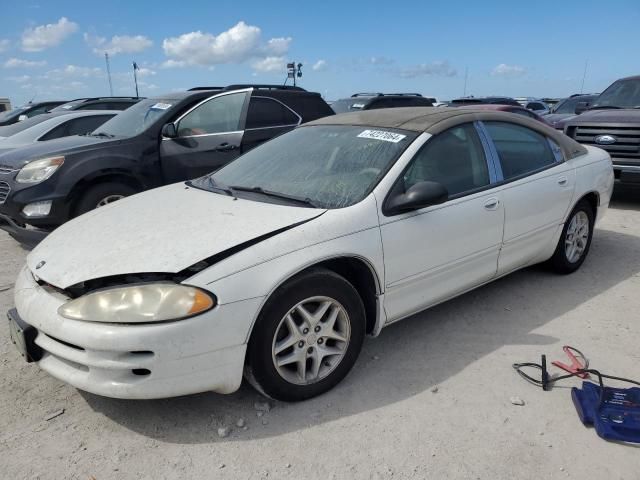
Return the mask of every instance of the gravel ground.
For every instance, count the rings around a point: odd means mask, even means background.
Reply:
[[[510,366],[515,361],[538,361],[542,353],[561,359],[563,344],[572,344],[589,355],[593,366],[607,373],[640,378],[640,326],[640,192],[629,192],[618,196],[595,235],[590,256],[579,272],[562,278],[537,267],[521,271],[384,330],[379,338],[368,340],[352,373],[336,389],[316,399],[298,404],[274,403],[268,413],[257,410],[258,395],[246,385],[230,397],[208,393],[159,401],[125,401],[102,398],[76,390],[23,363],[8,339],[7,322],[0,322],[0,477],[8,479],[233,479],[284,478],[329,479],[410,478],[519,479],[562,478],[634,480],[640,478],[640,449],[606,442],[579,422],[566,387],[544,392],[518,378]],[[11,285],[27,254],[2,232],[0,236],[0,312],[13,306]],[[510,397],[519,396],[526,405],[512,405]]]

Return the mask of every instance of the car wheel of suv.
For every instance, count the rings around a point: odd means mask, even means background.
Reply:
[[[300,401],[319,395],[331,389],[343,379],[352,368],[360,352],[365,334],[365,315],[363,303],[355,288],[343,277],[325,269],[313,269],[294,278],[278,289],[268,301],[259,316],[248,345],[248,360],[245,372],[247,379],[262,393],[277,400],[290,401]]]
[[[75,212],[75,217],[87,212],[114,202],[137,192],[136,190],[128,185],[116,182],[109,182],[97,184],[89,188],[81,197],[76,205]]]
[[[565,224],[555,252],[550,261],[550,263],[554,271],[561,274],[567,274],[572,273],[580,267],[588,254],[593,234],[594,218],[594,213],[590,204],[583,200],[578,203],[569,216]]]

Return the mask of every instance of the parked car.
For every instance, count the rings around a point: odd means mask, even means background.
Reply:
[[[42,114],[59,105],[65,103],[65,101],[48,101],[46,102],[41,102],[29,103],[14,109],[0,113],[0,126],[8,125]]]
[[[338,100],[332,103],[331,107],[335,113],[345,113],[353,111],[359,111],[375,109],[388,108],[428,106],[433,106],[436,101],[434,98],[424,97],[418,93],[355,93],[351,97]]]
[[[514,99],[522,106],[525,108],[533,111],[539,115],[544,115],[549,113],[549,107],[543,100],[533,97],[515,97]]]
[[[92,98],[82,98],[73,100],[57,106],[50,111],[54,112],[68,110],[76,111],[77,110],[124,110],[137,103],[145,97],[94,97]]]
[[[564,130],[564,124],[566,120],[575,115],[575,110],[579,102],[585,102],[588,108],[596,97],[597,98],[598,94],[589,94],[585,95],[577,94],[561,100],[551,109],[549,114],[545,115],[544,118],[555,128],[562,130]]]
[[[71,113],[71,112],[63,111],[65,112],[60,112],[52,113],[50,112],[42,114],[8,125],[0,126],[0,139],[7,138],[12,136],[29,128],[54,117]]]
[[[589,104],[588,102],[578,102],[575,112],[582,114],[566,119],[565,133],[572,138],[585,145],[595,145],[605,150],[611,155],[616,180],[625,184],[640,186],[640,76],[633,76],[617,80]]]
[[[95,394],[121,398],[158,398],[208,391],[231,393],[240,386],[243,373],[263,394],[284,401],[304,400],[327,391],[343,379],[354,365],[366,334],[377,336],[383,327],[516,270],[547,260],[557,273],[574,273],[587,257],[595,223],[607,210],[613,183],[611,160],[605,150],[581,145],[543,123],[509,113],[439,108],[401,108],[343,114],[313,121],[264,144],[211,175],[142,193],[62,225],[32,251],[15,284],[15,309],[9,313],[12,334],[23,355],[60,380]]]
[[[77,135],[84,135],[92,132],[108,120],[114,117],[118,112],[114,111],[78,111],[65,114],[44,114],[34,118],[34,120],[40,117],[49,117],[43,121],[7,138],[0,138],[0,160],[3,154],[14,149],[24,147],[33,143],[47,141],[68,136]],[[12,126],[7,126],[2,128],[8,128]]]
[[[67,137],[24,147],[0,156],[0,227],[25,244],[35,244],[48,232],[71,218],[129,195],[158,186],[198,177],[215,170],[263,142],[294,128],[301,123],[334,114],[318,93],[308,92],[298,87],[232,85],[223,89],[213,90],[208,88],[174,93],[151,99],[142,100],[105,123],[90,135]]]
[[[469,105],[457,107],[463,109],[478,109],[488,111],[503,111],[513,113],[537,120],[548,125],[549,124],[544,118],[532,111],[523,107],[519,106],[508,105],[492,104],[482,104],[480,105]]]
[[[464,97],[452,100],[448,103],[450,107],[456,107],[466,105],[495,104],[518,106],[522,106],[514,99],[509,97],[493,96],[488,97]]]
[[[8,98],[0,97],[0,112],[3,112],[11,110],[11,103],[9,99]]]

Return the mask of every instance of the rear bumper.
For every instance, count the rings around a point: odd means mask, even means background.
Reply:
[[[4,230],[20,243],[29,247],[33,247],[45,238],[49,233],[49,231],[23,226],[18,223],[12,218],[6,215],[0,213],[0,230]]]
[[[19,274],[15,288],[15,301],[17,312],[23,321],[37,330],[35,344],[42,349],[42,357],[36,364],[51,375],[79,389],[103,396],[127,399],[146,399],[171,397],[207,391],[230,393],[238,389],[241,384],[246,350],[246,337],[256,310],[260,304],[261,298],[219,306],[210,311],[192,318],[179,321],[136,325],[114,324],[69,320],[57,314],[58,307],[68,300],[62,293],[39,285],[26,266]]]

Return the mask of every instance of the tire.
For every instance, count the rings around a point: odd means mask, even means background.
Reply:
[[[594,219],[594,213],[590,204],[586,200],[581,200],[575,207],[569,216],[565,224],[557,246],[553,256],[550,260],[550,266],[556,273],[563,274],[569,274],[578,270],[586,258],[589,251],[593,235]],[[585,233],[585,228],[588,229]],[[578,250],[571,250],[575,248]]]
[[[97,184],[89,187],[79,199],[75,207],[74,216],[78,216],[117,200],[131,195],[138,192],[129,185],[117,182],[106,182]]]
[[[289,402],[306,400],[326,392],[339,383],[353,367],[362,347],[366,329],[365,310],[358,292],[345,278],[331,271],[323,269],[313,269],[295,277],[277,290],[266,303],[258,318],[249,341],[245,376],[256,389],[268,397]],[[305,320],[302,310],[310,314]]]

